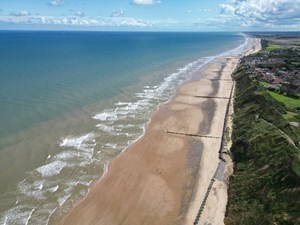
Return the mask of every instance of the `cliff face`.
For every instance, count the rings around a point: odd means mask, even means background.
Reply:
[[[236,82],[236,87],[234,103],[233,133],[232,138],[233,144],[231,150],[235,164],[234,173],[230,179],[229,199],[226,216],[224,221],[226,225],[240,224],[242,225],[275,224],[300,224],[300,180],[299,127],[293,127],[289,125],[289,121],[284,118],[286,111],[285,106],[271,97],[265,89],[259,85],[259,82],[254,79],[242,60],[238,69],[233,75]]]

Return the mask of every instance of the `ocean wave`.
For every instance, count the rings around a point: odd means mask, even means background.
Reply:
[[[59,206],[61,207],[67,200],[68,199],[71,197],[71,194],[69,194],[64,196],[63,196],[58,199]]]
[[[119,102],[114,105],[119,106],[129,105],[132,103],[130,102]]]
[[[43,177],[47,177],[56,175],[60,173],[62,169],[66,166],[66,163],[61,161],[55,161],[40,167],[35,170],[42,174]]]
[[[72,147],[78,149],[84,149],[90,147],[95,141],[95,136],[93,133],[90,133],[79,136],[68,136],[64,138],[62,138],[61,142],[59,145],[62,147]]]
[[[118,119],[118,118],[115,113],[113,109],[108,109],[104,111],[95,115],[93,118],[97,120],[104,121],[108,120],[113,121],[119,120]]]
[[[117,145],[118,144],[112,143],[106,143],[105,145],[110,148],[115,149],[116,149]]]
[[[27,225],[32,216],[33,211],[34,213],[35,208],[32,206],[19,206],[9,210],[5,213],[3,217],[0,218],[0,224],[7,225]]]
[[[90,174],[82,172],[78,178],[78,173],[74,173],[74,169],[79,170],[79,173],[85,170],[91,163],[96,162],[93,158],[95,143],[95,136],[93,133],[90,133],[79,136],[68,136],[61,139],[59,145],[62,149],[62,151],[49,157],[47,157],[45,165],[41,166],[30,172],[26,178],[18,184],[15,193],[18,196],[14,207],[0,214],[0,224],[4,224],[11,225],[20,224],[24,225],[29,224],[47,224],[50,219],[51,215],[55,213],[57,208],[61,207],[68,198],[72,195],[78,184],[81,184],[87,187],[93,178]],[[34,202],[39,202],[39,207],[32,211]],[[62,171],[66,172],[69,176],[61,175]],[[52,203],[48,204],[50,197]],[[71,178],[73,181],[69,182]]]

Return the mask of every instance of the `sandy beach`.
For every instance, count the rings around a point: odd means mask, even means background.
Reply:
[[[227,188],[228,178],[232,170],[232,164],[229,157],[223,153],[226,163],[219,159],[219,153],[224,127],[224,122],[228,105],[232,105],[231,97],[233,88],[233,82],[231,76],[239,61],[238,56],[220,56],[195,74],[192,79],[180,86],[175,96],[167,103],[161,106],[151,117],[151,122],[147,125],[144,136],[133,144],[122,154],[113,160],[108,167],[108,171],[100,181],[92,187],[86,198],[77,205],[71,211],[59,224],[68,225],[156,225],[193,224],[202,205],[204,206],[199,217],[199,224],[223,224],[223,220],[227,202]],[[250,39],[244,51],[246,55],[260,50],[260,39]],[[230,120],[228,120],[226,126],[230,126]],[[229,115],[232,110],[229,106]]]

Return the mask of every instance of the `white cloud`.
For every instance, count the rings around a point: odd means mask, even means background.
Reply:
[[[112,20],[112,23],[117,26],[134,27],[152,27],[153,25],[153,23],[145,21],[140,19],[132,18],[123,18],[119,20]]]
[[[230,12],[228,13],[234,12],[235,8],[231,5],[227,4],[222,4],[220,5],[221,11],[221,13],[225,13]]]
[[[125,13],[123,9],[120,9],[116,10],[112,11],[112,12],[110,16],[113,17],[120,17],[124,15]]]
[[[30,12],[26,10],[21,10],[23,11],[15,12],[10,13],[11,16],[21,17],[22,16],[29,16],[32,14]]]
[[[55,25],[78,26],[82,26],[105,27],[137,27],[135,28],[141,27],[145,28],[147,27],[151,27],[155,25],[155,23],[135,18],[113,17],[101,17],[97,18],[77,16],[71,17],[67,17],[63,16],[57,17],[49,16],[31,15],[19,17],[11,15],[9,16],[0,16],[0,22],[18,24],[28,24],[51,25]]]
[[[194,25],[200,29],[213,30],[228,30],[228,28],[229,26],[231,30],[236,30],[240,29],[241,25],[240,21],[232,19],[232,17],[224,15],[220,15],[220,16],[212,18],[204,19],[199,19],[195,21],[194,20]]]
[[[213,10],[206,8],[201,9],[203,8],[201,8],[197,10],[200,12],[211,12]]]
[[[285,27],[289,25],[292,27],[296,25],[300,26],[300,0],[231,0],[226,4],[220,5],[221,9],[221,14],[229,14],[233,15],[235,19],[240,21],[243,26],[250,27],[268,27],[268,28],[276,26],[280,29],[280,25]]]
[[[65,5],[65,4],[64,0],[53,0],[48,4],[51,6],[57,7]]]
[[[151,5],[161,3],[161,1],[159,0],[132,0],[132,3],[139,5]]]
[[[83,17],[85,16],[85,13],[81,11],[76,11],[75,14],[76,16]]]

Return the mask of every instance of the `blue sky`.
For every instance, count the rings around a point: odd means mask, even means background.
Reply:
[[[0,0],[0,29],[48,29],[71,30],[123,30],[180,31],[252,31],[256,30],[269,31],[275,30],[300,31],[300,0]]]

